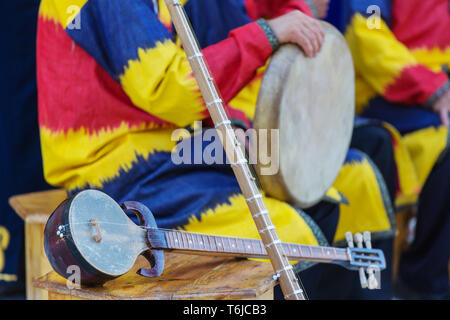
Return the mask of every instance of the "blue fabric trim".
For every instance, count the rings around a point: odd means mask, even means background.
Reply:
[[[336,191],[339,193],[341,199],[339,200],[337,200],[326,195],[323,197],[322,201],[324,201],[335,204],[341,204],[348,205],[349,203],[348,199],[346,198],[344,194],[343,195],[340,191]]]
[[[138,48],[150,49],[155,47],[158,42],[162,42],[173,39],[167,28],[161,23],[154,11],[153,3],[151,1],[137,0],[132,1],[116,0],[110,0],[106,1],[98,0],[89,0],[82,9],[79,14],[81,21],[81,29],[65,29],[69,36],[79,45],[83,48],[117,81],[127,65],[129,60],[134,60],[138,58]]]
[[[154,213],[158,226],[165,228],[177,228],[187,224],[189,219],[194,215],[201,221],[200,214],[221,204],[229,203],[229,198],[234,195],[240,194],[240,189],[236,179],[233,174],[230,166],[224,165],[176,165],[172,162],[170,153],[164,152],[157,152],[145,158],[137,155],[137,161],[126,171],[121,169],[117,177],[104,183],[101,190],[109,195],[119,203],[126,201],[140,201],[151,209]],[[71,194],[78,192],[80,190],[72,190]]]
[[[223,151],[221,164],[207,164],[205,160],[212,163],[214,159],[195,159],[195,152],[191,151],[190,164],[184,164],[176,165],[172,160],[172,154],[168,152],[155,152],[145,158],[136,154],[137,160],[131,164],[127,170],[120,169],[116,177],[108,181],[104,181],[101,190],[109,195],[118,202],[129,201],[139,201],[149,207],[155,215],[158,225],[163,228],[177,228],[186,225],[191,217],[195,215],[201,221],[201,213],[214,208],[218,205],[228,203],[231,196],[241,194],[240,188],[231,168],[231,166],[226,164],[226,155]],[[208,141],[199,134],[184,140],[183,145],[186,149],[190,145],[193,151],[199,146],[203,152],[207,146],[211,146],[218,136],[214,136]],[[71,194],[75,193],[81,190],[72,190]]]
[[[325,20],[336,27],[337,28],[342,31],[344,27],[344,12],[343,8],[344,4],[344,1],[340,0],[330,0],[328,13],[326,18]]]
[[[359,13],[365,16],[369,16],[373,13],[368,13],[367,11],[370,6],[378,6],[380,9],[382,18],[388,23],[392,22],[391,21],[392,11],[392,0],[349,0],[350,5],[349,9],[351,10],[351,14]]]
[[[371,100],[363,112],[361,116],[387,122],[394,126],[400,133],[404,134],[432,126],[437,127],[441,125],[441,121],[439,116],[436,112],[426,109],[422,106],[418,105],[407,105],[392,103],[379,96]]]
[[[374,122],[374,120],[362,117],[356,116],[355,118],[354,125],[355,123],[354,127],[357,128],[370,124],[373,122]],[[377,123],[379,122],[377,121],[376,121]]]
[[[341,32],[344,32],[350,21],[353,16],[358,13],[364,15],[362,16],[368,17],[372,15],[372,13],[367,13],[367,10],[370,6],[375,5],[379,7],[381,12],[381,16],[384,21],[390,26],[391,25],[392,11],[392,0],[350,0],[346,1],[339,1],[339,4],[333,3],[332,7],[334,11],[340,12],[340,14],[334,13],[334,21],[338,21],[339,25],[337,25]]]
[[[225,1],[221,0],[189,0],[184,7],[196,35],[201,48],[203,48],[217,43],[227,38],[230,32],[234,29],[249,23],[252,22],[248,16],[245,9],[245,4],[243,0],[229,0]]]
[[[361,163],[364,159],[365,158],[361,152],[355,149],[349,149],[349,151],[347,153],[345,161],[345,164],[356,162]]]
[[[81,22],[81,29],[75,29],[65,28],[68,35],[85,50],[117,81],[130,60],[136,60],[138,56],[138,49],[150,49],[155,47],[157,43],[169,40],[173,41],[174,37],[160,21],[153,5],[152,1],[138,0],[131,1],[117,0],[88,0],[78,15]],[[185,9],[202,48],[215,44],[227,38],[230,31],[251,22],[245,10],[244,0],[190,0],[185,4]]]

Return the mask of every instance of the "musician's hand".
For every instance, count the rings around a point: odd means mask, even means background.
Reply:
[[[443,124],[444,125],[448,127],[450,122],[449,118],[450,114],[450,90],[446,90],[448,91],[434,104],[433,109],[435,112],[439,113],[440,116]]]
[[[323,29],[318,20],[312,18],[297,10],[296,10],[275,19],[269,21],[269,23],[274,32],[277,37],[280,44],[289,43],[295,43],[303,49],[307,56],[312,57],[316,56],[320,51],[325,39],[325,34]]]

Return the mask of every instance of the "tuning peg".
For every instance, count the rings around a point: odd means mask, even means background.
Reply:
[[[359,267],[359,272],[360,280],[362,288],[367,288],[369,284],[366,276],[365,269],[361,267],[360,269]],[[355,242],[357,247],[359,248],[363,248],[363,235],[360,233],[356,233],[354,236],[354,242]]]
[[[356,233],[354,236],[354,240],[358,248],[363,248],[363,237],[361,233]]]
[[[359,273],[361,285],[362,288],[367,288],[368,286],[368,282],[365,272],[364,268],[359,268]]]
[[[371,238],[371,233],[367,231],[366,230],[363,234],[364,242],[367,249],[372,249]]]
[[[369,274],[368,281],[368,288],[371,290],[378,289],[379,287],[378,281],[377,280],[375,276],[375,271],[373,268],[369,267],[367,270],[368,276]]]
[[[348,245],[348,247],[353,248],[354,246],[353,240],[353,236],[351,232],[347,232],[345,235],[346,240]]]

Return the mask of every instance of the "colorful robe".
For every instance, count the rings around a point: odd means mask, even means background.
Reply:
[[[208,120],[208,115],[184,52],[172,27],[170,17],[163,1],[85,0],[43,0],[39,19],[38,52],[39,112],[45,175],[50,183],[75,191],[85,188],[98,188],[108,193],[118,201],[135,200],[145,202],[155,214],[160,227],[171,228],[182,227],[186,230],[258,238],[258,234],[238,185],[228,165],[173,165],[170,155],[176,143],[170,138],[174,129],[191,125],[194,120]],[[189,0],[183,2],[205,57],[221,92],[231,118],[249,124],[253,118],[262,72],[273,50],[263,30],[253,21],[260,17],[273,17],[297,8],[310,15],[309,7],[302,1]],[[365,155],[349,156],[349,168],[361,164],[358,177],[347,175],[344,179],[356,201],[364,190],[368,192],[363,199],[372,199],[376,209],[370,209],[369,202],[362,203],[366,216],[354,210],[350,213],[356,219],[369,221],[368,230],[391,233],[393,224],[388,215],[379,180]],[[266,197],[265,201],[282,240],[314,244],[326,242],[318,226],[303,212],[286,203]],[[343,203],[342,195],[333,189],[327,196]],[[344,223],[342,230],[348,231]]]
[[[436,162],[448,150],[449,140],[449,129],[442,126],[439,115],[429,109],[444,91],[450,89],[450,84],[447,72],[450,64],[450,39],[448,32],[450,25],[449,0],[385,0],[369,1],[353,0],[344,3],[345,36],[352,51],[357,74],[356,87],[357,111],[364,117],[385,121],[394,127],[389,128],[396,142],[396,159],[398,163],[399,176],[397,202],[398,207],[415,203],[419,193]]]

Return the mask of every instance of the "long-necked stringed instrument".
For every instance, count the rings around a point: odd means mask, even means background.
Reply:
[[[274,270],[279,276],[280,285],[286,300],[305,300],[305,295],[289,262],[281,242],[275,229],[256,183],[256,179],[253,175],[244,156],[223,105],[221,97],[212,76],[200,50],[194,33],[190,26],[189,22],[180,0],[165,0],[168,9],[179,38],[184,49],[207,108],[216,128],[225,151],[250,211]]]
[[[126,202],[121,206],[106,194],[95,190],[86,190],[64,201],[49,218],[45,230],[45,251],[52,266],[62,277],[69,277],[68,268],[74,264],[80,267],[81,283],[85,285],[99,285],[125,274],[131,269],[139,255],[143,255],[151,264],[152,268],[139,270],[140,275],[148,277],[159,277],[164,271],[164,250],[189,254],[257,258],[268,258],[267,252],[261,240],[218,236],[163,229],[159,229],[151,211],[139,202]],[[289,243],[281,243],[290,261],[311,261],[337,264],[352,270],[371,268],[381,270],[385,268],[385,260],[382,250],[363,248],[338,248],[302,245]],[[135,212],[141,225],[137,225],[125,214],[127,210]]]

